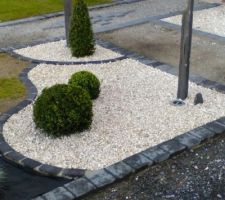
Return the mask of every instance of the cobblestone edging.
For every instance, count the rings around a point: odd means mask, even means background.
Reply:
[[[0,28],[3,27],[9,26],[13,26],[26,23],[34,22],[39,20],[43,20],[51,18],[63,16],[64,14],[64,12],[62,10],[61,12],[57,12],[48,14],[43,14],[43,15],[26,18],[11,21],[3,22],[0,23]],[[125,4],[127,4],[134,3],[142,1],[147,1],[145,0],[115,0],[111,3],[98,5],[94,6],[90,6],[89,9],[90,11],[95,10],[111,7],[120,5]]]
[[[67,200],[78,199],[83,196],[89,193],[106,186],[123,178],[145,167],[153,165],[166,160],[179,153],[187,149],[190,149],[198,145],[206,140],[217,136],[221,134],[225,133],[225,117],[216,120],[178,136],[170,140],[164,142],[127,158],[119,162],[105,168],[99,170],[93,171],[85,171],[83,177],[77,179],[70,182],[47,193],[37,197],[32,200]],[[118,47],[108,42],[102,41],[101,42],[107,45],[109,49],[116,51],[130,58],[135,59],[142,63],[153,67],[174,75],[177,75],[177,70],[169,65],[145,57]],[[190,80],[201,86],[213,89],[225,93],[225,85],[222,85],[216,82],[211,81],[198,76],[191,76]]]

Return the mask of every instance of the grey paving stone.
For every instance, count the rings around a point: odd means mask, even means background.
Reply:
[[[2,142],[4,143],[1,143],[0,148],[0,152],[3,154],[10,151],[14,151],[13,150],[6,142]]]
[[[37,161],[27,158],[23,160],[22,159],[21,164],[26,167],[27,167],[32,169],[41,165],[41,163]]]
[[[23,108],[30,104],[32,101],[30,100],[25,100],[27,99],[24,100],[17,105],[19,107],[22,109]]]
[[[212,88],[210,89],[215,88],[218,83],[214,81],[208,80],[204,79],[206,80],[204,80],[200,83],[203,87],[204,86],[208,88]]]
[[[186,134],[183,134],[174,138],[176,140],[182,144],[188,147],[189,148],[191,148],[201,143],[201,140],[198,138],[188,133],[184,133]]]
[[[76,180],[69,183],[63,186],[65,187],[72,193],[77,197],[79,197],[90,192],[91,191],[95,190],[96,188],[95,186],[86,179],[84,178],[80,178]]]
[[[210,131],[210,130],[203,127],[199,127],[199,128],[194,129],[190,131],[190,135],[191,134],[201,139],[202,140],[208,139],[214,136],[215,134],[214,132]]]
[[[170,157],[170,153],[156,146],[157,147],[152,147],[142,152],[141,153],[147,157],[155,162],[160,162],[166,160]]]
[[[28,100],[32,100],[32,101],[36,98],[37,94],[38,93],[28,93],[26,96],[27,101]]]
[[[0,124],[4,124],[8,119],[8,118],[11,116],[5,113],[1,115],[0,116]]]
[[[168,141],[167,141],[160,144],[159,143],[159,147],[166,151],[171,153],[172,154],[177,153],[184,150],[186,147],[186,146],[173,139]]]
[[[56,175],[60,173],[61,169],[61,168],[45,164],[43,165],[39,168],[39,171],[45,174],[52,175]]]
[[[217,121],[222,124],[225,125],[225,117],[222,117],[217,120]]]
[[[84,175],[85,171],[86,170],[80,169],[63,169],[62,174],[69,177],[80,177]]]
[[[197,83],[195,84],[200,84],[204,79],[205,81],[205,79],[199,76],[195,75],[190,75],[190,79],[191,81]]]
[[[155,60],[145,59],[140,59],[140,62],[146,65],[152,66],[150,65],[155,62]]]
[[[215,86],[215,88],[216,90],[224,93],[225,91],[225,85],[219,84]]]
[[[135,171],[135,170],[125,163],[121,161],[122,162],[119,162],[105,168],[106,171],[108,171],[116,177],[118,178],[122,178],[129,174],[130,174]]]
[[[213,122],[207,123],[204,127],[208,129],[217,134],[220,134],[225,132],[225,126],[224,126],[221,124],[215,121]]]
[[[23,155],[15,151],[13,151],[5,155],[6,158],[17,163],[20,162],[18,161],[22,159],[25,158]]]
[[[172,67],[166,64],[161,65],[157,66],[157,69],[159,69],[163,71],[167,72],[172,69]]]
[[[66,189],[62,187],[59,187],[41,196],[46,200],[72,200],[76,197],[73,194]]]
[[[100,188],[106,185],[113,183],[116,179],[110,174],[103,169],[99,169],[101,170],[91,171],[89,171],[85,172],[85,177],[92,183],[97,187]]]
[[[141,169],[143,167],[148,166],[153,164],[153,161],[149,159],[141,154],[138,154],[134,155],[130,157],[123,160],[123,162],[124,162],[133,168],[139,170],[137,169]]]

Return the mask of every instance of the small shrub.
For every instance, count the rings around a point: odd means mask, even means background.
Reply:
[[[41,95],[39,96],[34,105],[34,112],[33,110],[34,121],[37,127],[43,130],[47,135],[55,137],[59,137],[64,135],[68,135],[75,132],[84,130],[89,128],[91,124],[93,115],[92,110],[92,102],[90,96],[86,90],[78,86],[74,86],[73,88],[69,88],[67,84],[58,84],[48,88],[44,89]]]
[[[94,41],[92,28],[89,15],[87,6],[86,5],[83,0],[76,0],[74,6],[73,13],[71,19],[70,29],[69,36],[69,45],[71,50],[72,56],[79,57],[83,57],[88,56],[93,54],[95,50],[94,45]]]
[[[100,82],[96,76],[90,72],[86,71],[81,71],[72,75],[72,76],[69,81],[69,85],[72,86],[79,86],[87,90],[89,93],[92,99],[96,99],[99,95],[100,91]]]

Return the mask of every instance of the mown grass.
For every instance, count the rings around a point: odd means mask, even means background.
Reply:
[[[16,59],[7,54],[1,53],[0,54],[0,114],[8,110],[16,105],[21,101],[23,100],[26,94],[26,90],[24,86],[18,77],[20,72],[26,67],[30,64],[30,63],[19,60]]]
[[[24,96],[26,90],[24,86],[20,80],[16,77],[12,77],[8,78],[0,78],[0,99],[14,99],[19,98]]]
[[[63,4],[64,0],[0,0],[0,22],[18,19],[28,17],[59,11],[63,10]],[[111,0],[85,0],[89,7],[90,6],[98,4],[107,3],[111,2]]]

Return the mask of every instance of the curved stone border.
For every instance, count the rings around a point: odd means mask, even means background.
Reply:
[[[0,115],[0,152],[2,155],[4,159],[24,168],[31,171],[38,173],[42,175],[61,177],[68,178],[74,178],[79,177],[84,175],[85,170],[81,169],[70,169],[57,167],[45,164],[43,164],[39,162],[26,157],[21,154],[17,152],[11,147],[9,145],[4,139],[3,135],[2,135],[4,123],[14,114],[18,113],[21,110],[34,101],[37,95],[37,89],[29,79],[28,76],[29,71],[38,65],[32,64],[30,66],[26,68],[20,73],[19,77],[20,79],[26,87],[27,89],[27,94],[24,100],[18,104],[18,105],[6,112],[2,115]]]
[[[37,94],[37,89],[28,78],[28,72],[36,66],[36,64],[32,64],[20,73],[20,78],[27,88],[27,95],[25,99],[15,107],[0,116],[0,152],[6,160],[27,169],[42,175],[49,176],[71,178],[83,177],[67,184],[63,187],[58,188],[49,193],[43,195],[44,199],[72,199],[77,198],[95,189],[103,187],[116,181],[144,167],[155,164],[168,159],[175,154],[195,146],[208,139],[220,134],[225,133],[225,116],[219,119],[192,130],[179,136],[138,153],[110,166],[96,171],[90,171],[82,169],[65,169],[41,163],[26,157],[17,152],[11,147],[7,143],[2,135],[4,122],[14,114],[17,113],[32,102],[33,102]],[[144,64],[161,70],[171,74],[176,75],[177,73],[176,69],[166,64],[145,57],[118,47],[108,42],[99,39],[99,44],[112,50],[116,51],[129,58],[135,59]],[[198,76],[191,76],[190,79],[199,85],[225,93],[225,86],[215,82],[207,80]],[[36,199],[43,199],[41,196]]]

